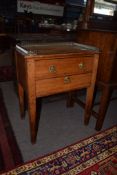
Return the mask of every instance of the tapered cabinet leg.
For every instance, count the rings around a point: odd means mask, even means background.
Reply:
[[[92,106],[96,105],[95,104],[96,97],[98,90],[97,86],[95,86],[93,96]]]
[[[28,103],[29,116],[30,130],[31,135],[30,133],[31,138],[31,142],[34,144],[36,141],[37,132],[36,127],[37,129],[36,124],[37,126],[36,121],[37,121],[36,117],[37,119],[36,112],[36,99],[32,100],[29,100]]]
[[[96,124],[95,129],[99,131],[100,130],[101,130],[103,124],[106,114],[109,104],[110,98],[112,94],[112,90],[110,88],[106,87],[104,87],[102,91],[102,95],[101,96],[99,109],[98,118]]]
[[[24,99],[24,90],[20,83],[18,83],[18,90],[19,98],[20,110],[21,118],[23,119],[25,115],[25,106],[24,102],[25,104]]]
[[[92,106],[94,99],[94,93],[96,78],[97,71],[98,61],[99,55],[97,54],[95,54],[95,57],[93,65],[93,69],[92,73],[93,71],[91,79],[91,85],[87,88],[86,101],[85,111],[84,122],[85,125],[88,125],[91,115],[92,111]]]
[[[87,125],[88,125],[91,115],[92,110],[93,96],[93,89],[91,86],[87,88],[86,101],[85,111],[84,120],[84,124]]]
[[[67,93],[67,107],[73,107],[75,102],[74,99],[75,94],[76,96],[76,92],[75,91],[71,91]]]
[[[37,132],[38,130],[38,126],[40,118],[41,108],[42,104],[42,100],[41,98],[35,99],[37,98],[29,100],[28,104],[29,112],[30,126],[31,140],[32,144],[36,143]]]
[[[36,124],[37,120],[36,111],[36,94],[35,81],[36,83],[34,74],[35,70],[35,64],[34,59],[29,59],[27,62],[27,88],[28,104],[29,118],[30,128],[30,132],[31,142],[34,144],[36,141],[37,130],[36,127],[37,129]]]

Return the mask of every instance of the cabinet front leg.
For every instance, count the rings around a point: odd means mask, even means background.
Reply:
[[[74,97],[76,97],[76,93],[77,95],[76,91],[71,91],[67,93],[67,107],[73,107],[75,102]]]
[[[94,92],[96,80],[96,78],[98,63],[99,55],[97,54],[95,54],[94,58],[93,69],[92,73],[91,84],[87,89],[86,102],[85,111],[84,124],[87,125],[88,125],[91,115],[92,111],[92,107],[94,100],[94,95],[95,97]]]
[[[27,89],[28,105],[29,118],[30,126],[30,132],[31,142],[34,144],[36,141],[37,130],[36,129],[36,123],[37,119],[36,112],[36,87],[35,72],[35,64],[34,59],[29,59],[27,62],[26,66],[27,70],[26,73],[27,71]]]
[[[86,101],[85,109],[84,122],[85,125],[88,125],[91,115],[92,111],[93,95],[94,88],[91,87],[91,86],[87,88]]]
[[[31,99],[28,103],[29,116],[30,130],[31,143],[34,144],[36,141],[37,131],[36,127],[37,129],[36,124],[37,119],[36,112],[36,99],[32,100]]]
[[[20,110],[21,118],[23,119],[25,115],[25,106],[24,102],[25,104],[24,99],[24,90],[20,83],[18,83],[18,88],[19,100]]]

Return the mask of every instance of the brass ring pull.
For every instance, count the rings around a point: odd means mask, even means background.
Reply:
[[[82,69],[84,68],[84,64],[82,63],[83,62],[79,63],[79,68]]]
[[[49,72],[51,73],[55,73],[56,71],[56,67],[53,65],[52,64],[49,68]]]
[[[64,83],[66,84],[71,82],[70,77],[66,76],[65,78],[64,76]]]

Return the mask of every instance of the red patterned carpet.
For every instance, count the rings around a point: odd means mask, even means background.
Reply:
[[[0,172],[3,171],[8,170],[15,167],[17,165],[21,164],[23,162],[22,157],[13,132],[10,122],[8,118],[8,117],[4,102],[1,89],[0,90]]]
[[[98,134],[81,141],[71,145],[67,147],[57,151],[49,155],[45,156],[24,164],[8,172],[4,173],[4,175],[27,175],[25,174],[32,175],[117,175],[117,126],[113,127]]]

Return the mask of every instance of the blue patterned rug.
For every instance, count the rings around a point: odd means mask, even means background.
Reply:
[[[2,173],[5,175],[116,175],[117,173],[117,126],[113,126],[113,127],[109,129],[99,133],[81,141],[76,143],[57,151],[43,157],[41,157],[35,160],[33,160],[15,168],[8,172]]]

